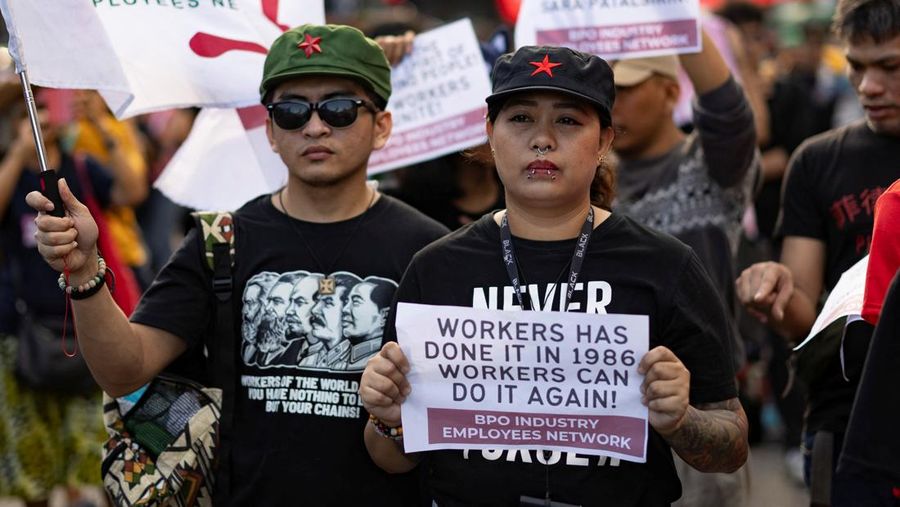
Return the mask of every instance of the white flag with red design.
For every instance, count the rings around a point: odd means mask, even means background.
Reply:
[[[205,108],[200,112],[188,137],[156,181],[155,186],[174,202],[197,209],[235,210],[253,197],[275,190],[285,184],[288,171],[280,157],[271,150],[265,131],[266,110],[261,105],[238,109]]]
[[[49,87],[99,90],[115,114],[121,118],[147,112],[186,106],[215,107],[241,107],[259,103],[258,89],[267,48],[276,37],[291,27],[304,23],[324,23],[324,5],[322,0],[169,0],[163,1],[125,0],[56,0],[49,2],[30,0],[0,0],[0,8],[10,32],[10,49],[20,68],[24,67],[33,83]]]

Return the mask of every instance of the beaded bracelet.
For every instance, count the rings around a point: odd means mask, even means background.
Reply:
[[[65,273],[61,273],[58,279],[58,285],[61,290],[69,295],[74,300],[79,300],[87,298],[97,293],[106,282],[107,268],[106,262],[102,257],[98,255],[98,271],[96,275],[86,282],[76,287],[67,284]]]
[[[377,434],[383,437],[393,440],[398,441],[403,439],[403,430],[402,425],[395,427],[390,427],[376,417],[370,414],[369,417],[369,421],[373,426]]]

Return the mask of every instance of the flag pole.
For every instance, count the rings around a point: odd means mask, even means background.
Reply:
[[[0,0],[0,8],[9,36],[8,51],[14,62],[22,86],[27,110],[37,153],[40,172],[39,177],[41,191],[54,205],[54,209],[48,212],[52,216],[61,217],[65,216],[65,210],[58,189],[58,176],[56,172],[48,167],[46,153],[35,99],[30,81],[28,77],[22,51],[21,42],[18,37],[16,28],[13,21],[14,17],[9,4],[9,0]]]
[[[16,72],[19,76],[24,95],[25,101],[34,139],[40,167],[41,173],[47,172],[47,164],[42,133],[37,111],[36,103],[30,81],[27,75],[26,67],[22,53],[22,46],[18,36],[11,7],[8,0],[0,0],[0,11],[4,20],[9,37],[8,44],[8,51],[14,62]]]
[[[48,213],[59,218],[65,216],[65,209],[59,194],[58,185],[58,176],[55,170],[48,168],[42,133],[34,94],[26,71],[24,67],[16,71],[19,75],[22,86],[31,127],[37,153],[40,172],[39,176],[41,192],[54,203],[54,209]]]
[[[34,139],[38,157],[40,170],[43,172],[48,171],[42,133],[34,95],[26,70],[22,69],[19,73],[20,81],[23,89],[26,105]]]

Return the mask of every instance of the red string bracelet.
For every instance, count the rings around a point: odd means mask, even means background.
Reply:
[[[69,309],[71,305],[70,292],[65,292],[65,309],[63,327],[61,341],[61,347],[65,356],[69,358],[73,358],[77,356],[78,350],[77,332],[73,326],[73,335],[75,348],[73,352],[68,352],[66,345],[66,338],[69,314]],[[62,275],[67,286],[68,284],[70,273],[70,268],[68,267],[67,256],[64,260],[64,269]]]
[[[96,275],[86,282],[76,287],[71,286],[69,283],[71,271],[68,265],[67,258],[64,258],[64,269],[58,280],[58,285],[65,295],[65,310],[61,344],[62,350],[65,356],[71,358],[77,356],[78,352],[78,340],[76,328],[73,326],[74,349],[70,352],[66,346],[66,339],[70,309],[72,300],[79,300],[87,298],[99,292],[106,281],[107,277],[111,278],[110,288],[114,287],[114,278],[111,270],[108,269],[104,259],[98,253],[98,271]]]

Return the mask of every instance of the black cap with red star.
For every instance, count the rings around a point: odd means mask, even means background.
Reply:
[[[603,125],[611,125],[611,111],[615,98],[615,88],[612,69],[605,60],[597,56],[563,47],[547,46],[524,46],[515,52],[503,55],[495,63],[492,74],[493,92],[486,100],[490,106],[508,98],[511,94],[524,91],[537,90],[557,91],[578,97],[593,104],[597,108]]]

